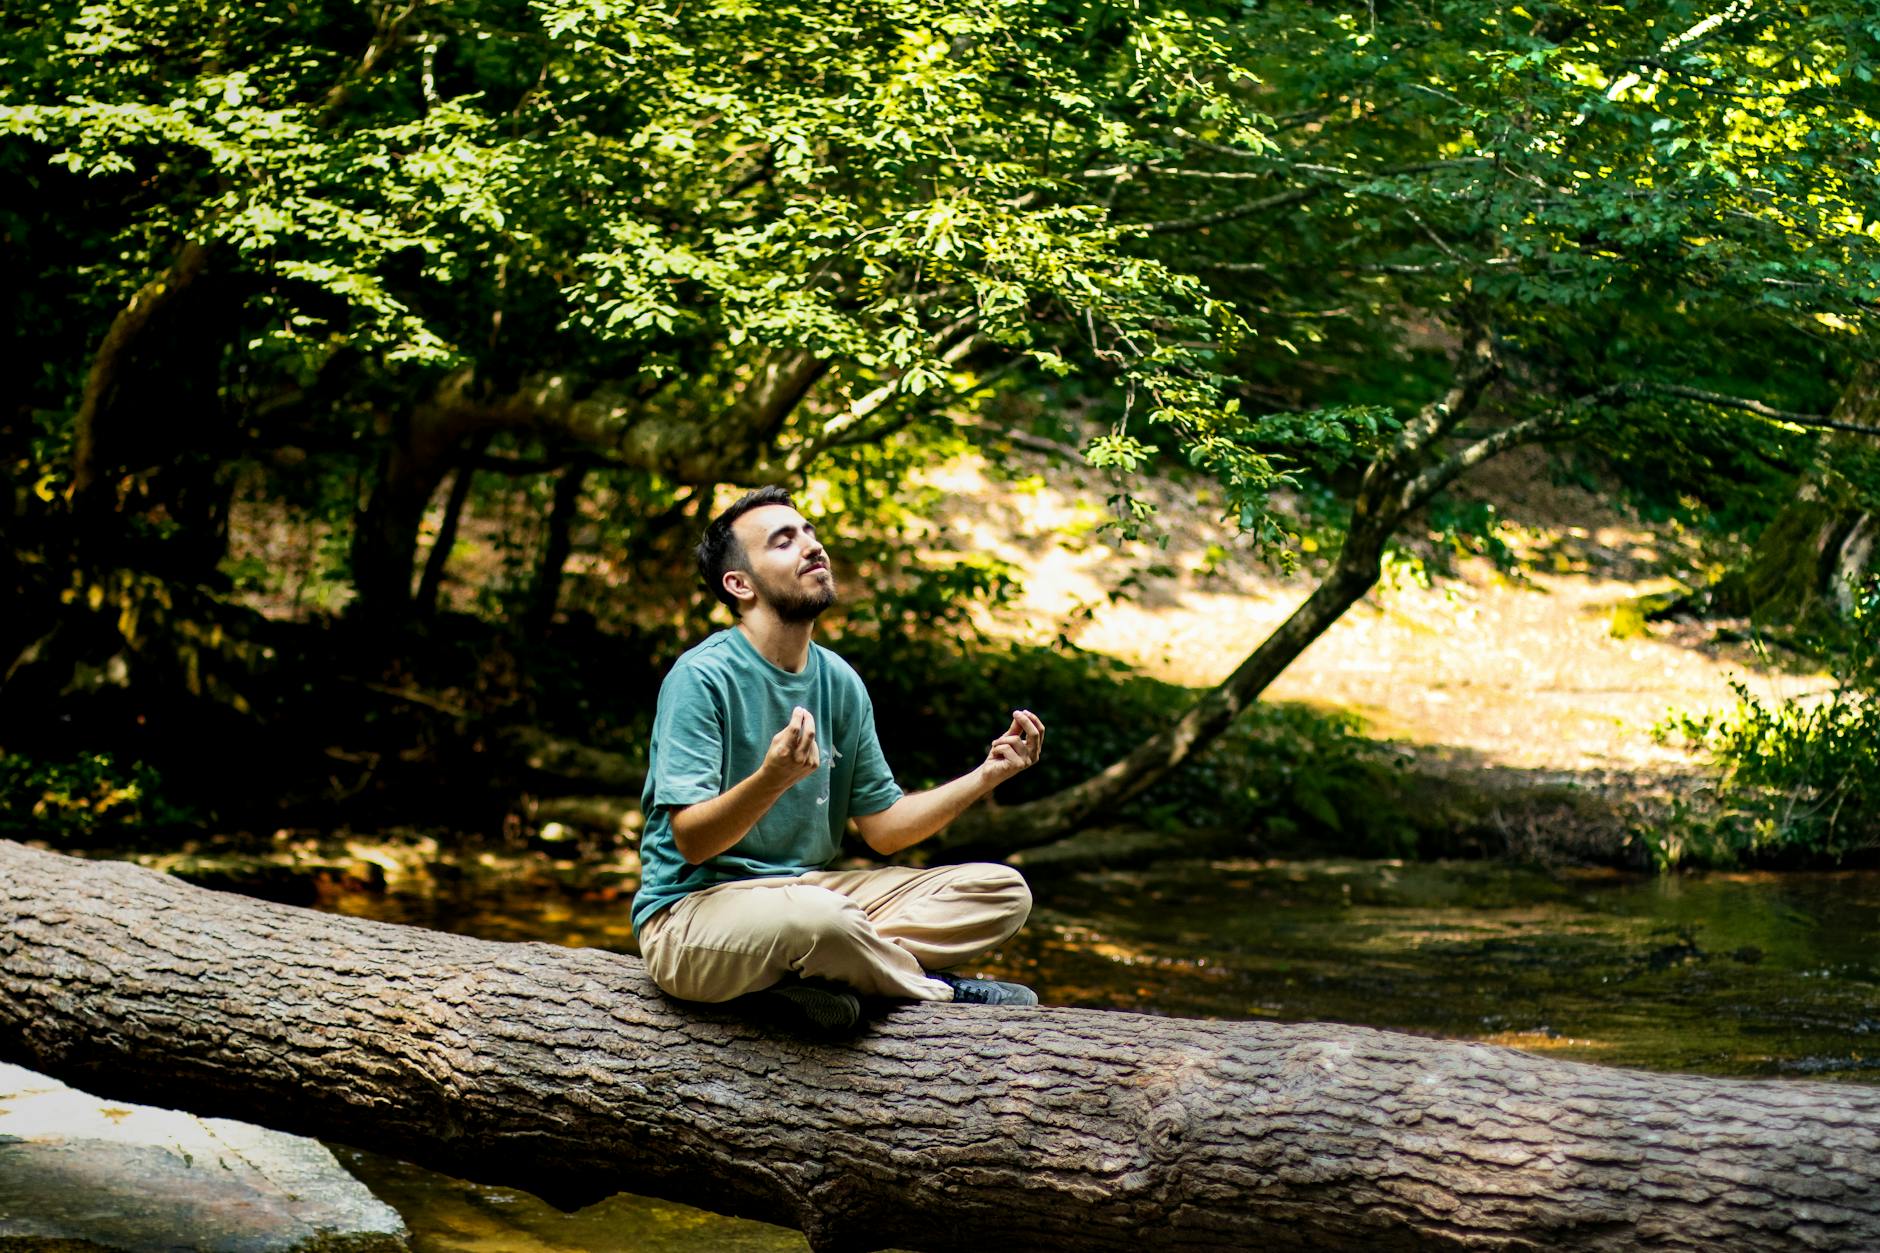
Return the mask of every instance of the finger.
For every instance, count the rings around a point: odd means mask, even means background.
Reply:
[[[1003,764],[1014,765],[1019,764],[1015,750],[1002,740],[995,742],[989,754],[989,759]]]
[[[1035,762],[1041,755],[1045,732],[1044,724],[1037,716],[1029,711],[1023,711],[1030,728],[1030,734],[1028,740],[1029,757]]]
[[[1003,746],[1011,749],[1015,752],[1022,750],[1023,744],[1016,734],[1007,733],[991,742],[988,749],[995,749]]]

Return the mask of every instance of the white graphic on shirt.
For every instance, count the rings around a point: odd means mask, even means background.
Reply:
[[[833,760],[841,757],[839,750],[831,746],[832,757],[824,759],[821,765],[822,793],[814,802],[819,806],[827,805],[830,797],[830,785],[833,767]]]

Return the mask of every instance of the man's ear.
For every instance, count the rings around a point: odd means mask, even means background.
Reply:
[[[747,571],[730,569],[723,574],[721,582],[726,591],[741,604],[754,601],[756,597],[754,585]]]

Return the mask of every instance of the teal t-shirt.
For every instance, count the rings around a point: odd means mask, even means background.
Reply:
[[[718,632],[680,656],[663,682],[658,699],[642,803],[646,821],[641,843],[642,881],[630,913],[636,933],[648,918],[689,893],[729,880],[796,875],[823,868],[837,856],[848,818],[886,810],[903,795],[880,752],[869,694],[857,673],[836,654],[813,643],[802,673],[787,672],[762,656],[738,628]],[[672,839],[670,809],[716,798],[758,770],[776,733],[785,727],[798,704],[808,709],[815,720],[821,760],[818,770],[789,789],[735,846],[697,866],[687,864]]]

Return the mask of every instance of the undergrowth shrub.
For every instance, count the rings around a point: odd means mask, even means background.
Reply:
[[[67,844],[81,844],[111,836],[195,826],[196,815],[167,798],[157,770],[142,762],[123,763],[107,753],[83,753],[61,759],[43,759],[14,754],[0,755],[0,836],[38,839]]]
[[[1000,788],[1000,802],[1017,805],[1079,782],[1114,762],[1184,711],[1202,692],[1140,674],[1121,661],[1075,648],[899,635],[844,639],[835,645],[868,682],[885,755],[905,787],[924,787],[956,776],[980,763],[992,738],[1006,730],[1013,709],[1030,708],[1046,723],[1046,750],[1038,765]],[[1395,856],[1414,850],[1408,826],[1377,821],[1365,803],[1383,755],[1353,717],[1297,705],[1259,705],[1247,711],[1214,743],[1131,802],[1115,820],[1170,830],[1231,827],[1282,836],[1311,835],[1336,851]]]
[[[1716,813],[1700,816],[1684,815],[1661,830],[1644,833],[1646,846],[1661,869],[1686,865],[1728,865],[1748,861],[1838,860],[1854,852],[1880,847],[1880,586],[1870,584],[1857,599],[1847,624],[1831,638],[1836,685],[1826,696],[1765,702],[1735,682],[1736,706],[1728,712],[1714,715],[1671,714],[1657,725],[1656,736],[1702,747],[1718,768]]]

